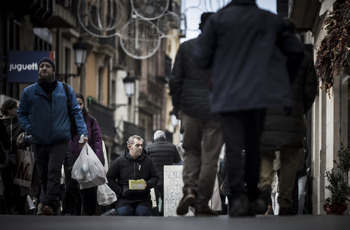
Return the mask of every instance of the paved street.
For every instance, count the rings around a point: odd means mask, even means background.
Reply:
[[[330,230],[345,230],[350,229],[350,216],[312,215],[304,215],[287,217],[269,216],[262,216],[242,218],[229,218],[228,216],[212,217],[133,217],[103,216],[88,217],[86,216],[81,217],[65,216],[0,216],[0,230],[14,229],[23,230],[38,230],[42,229],[49,230],[68,230],[72,229],[77,230],[106,230],[110,229],[127,230],[207,230],[224,230],[228,229],[247,230]]]

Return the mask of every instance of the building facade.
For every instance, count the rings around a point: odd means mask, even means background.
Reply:
[[[166,122],[168,115],[166,99],[167,91],[167,75],[172,61],[168,54],[177,49],[171,46],[178,44],[177,42],[169,42],[170,39],[179,40],[178,36],[159,38],[159,48],[150,56],[146,58],[136,58],[129,55],[122,42],[133,39],[122,37],[130,34],[125,32],[129,22],[136,16],[134,7],[129,0],[107,1],[98,1],[84,0],[78,1],[66,0],[40,1],[24,0],[15,0],[0,3],[0,99],[1,104],[9,97],[19,100],[22,90],[31,83],[12,83],[8,81],[8,56],[11,51],[55,51],[56,77],[72,86],[75,91],[83,94],[90,113],[95,116],[100,126],[107,149],[109,160],[113,159],[124,152],[127,138],[131,135],[137,134],[143,137],[147,143],[152,141],[154,131],[158,129],[164,130],[168,129]],[[75,44],[79,41],[83,42],[87,49],[86,61],[78,68],[75,62]],[[135,80],[134,91],[133,95],[125,95],[124,80],[127,76],[132,76]],[[168,10],[180,15],[180,1],[169,1]],[[157,20],[149,20],[154,24],[156,24]]]
[[[330,191],[325,187],[329,184],[326,178],[326,172],[335,169],[334,160],[337,160],[337,151],[339,150],[341,143],[345,146],[349,145],[350,130],[349,125],[349,110],[350,106],[349,95],[349,82],[345,74],[340,72],[335,75],[333,81],[333,86],[327,93],[322,87],[322,81],[320,81],[320,88],[316,98],[310,115],[309,124],[308,146],[310,153],[310,160],[309,164],[310,170],[310,181],[309,185],[311,208],[313,214],[324,214],[323,205],[325,202],[326,198],[330,196]],[[327,34],[325,28],[325,21],[329,16],[339,5],[346,1],[326,0],[292,0],[287,1],[281,1],[281,3],[288,3],[288,16],[294,20],[298,31],[308,35],[305,38],[305,43],[311,44],[315,62],[317,57],[317,51],[320,49],[321,43]],[[348,177],[348,184],[350,183]]]

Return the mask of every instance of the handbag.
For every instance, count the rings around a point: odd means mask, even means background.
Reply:
[[[99,186],[98,185],[97,194],[97,200],[99,205],[103,206],[107,206],[113,204],[116,200],[117,202],[117,197],[114,191],[109,187],[107,183],[104,184]]]
[[[29,188],[31,187],[34,168],[35,159],[34,158],[34,152],[33,152],[31,147],[28,147],[24,149],[18,149],[17,151],[16,166],[16,176],[14,177],[13,184],[14,184]]]
[[[106,173],[104,167],[88,143],[86,143],[83,147],[81,151],[79,156],[75,162],[72,168],[72,178],[78,181],[81,189],[89,188],[98,186],[103,184],[107,182]]]

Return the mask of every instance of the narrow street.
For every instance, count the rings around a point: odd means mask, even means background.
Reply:
[[[130,217],[108,216],[96,216],[92,217],[84,216],[76,217],[78,216],[0,216],[1,230],[17,229],[34,230],[46,229],[55,230],[68,230],[72,229],[79,230],[105,230],[112,229],[135,230],[183,230],[187,229],[196,230],[224,230],[228,229],[247,230],[322,230],[336,230],[349,229],[350,223],[350,219],[348,215],[344,216],[320,215],[300,215],[298,216],[287,216],[283,217],[275,216],[263,216],[240,218],[229,218],[228,216],[210,217]]]

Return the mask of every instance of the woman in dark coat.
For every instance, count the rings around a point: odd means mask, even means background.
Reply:
[[[66,189],[63,204],[63,215],[81,215],[81,205],[80,196],[81,194],[84,211],[82,215],[95,215],[97,204],[97,186],[95,187],[84,189],[79,190],[79,185],[77,181],[71,178],[71,170],[72,166],[80,154],[81,150],[79,143],[80,136],[75,136],[70,142],[70,149],[71,151],[66,158],[65,169],[66,185]],[[92,116],[88,112],[85,107],[84,98],[82,94],[76,94],[77,100],[82,111],[85,123],[87,127],[88,133],[88,143],[99,159],[103,165],[104,161],[102,145],[102,135],[97,120]]]
[[[7,146],[9,146],[9,162],[7,166],[2,170],[1,174],[3,182],[4,188],[4,197],[6,205],[7,214],[25,214],[25,204],[26,196],[21,195],[21,186],[13,184],[14,177],[16,176],[16,163],[18,147],[16,143],[18,136],[24,131],[19,122],[17,116],[17,112],[18,104],[16,100],[12,99],[9,99],[2,104],[1,111],[2,115],[1,119],[6,128],[8,138],[7,142]]]

